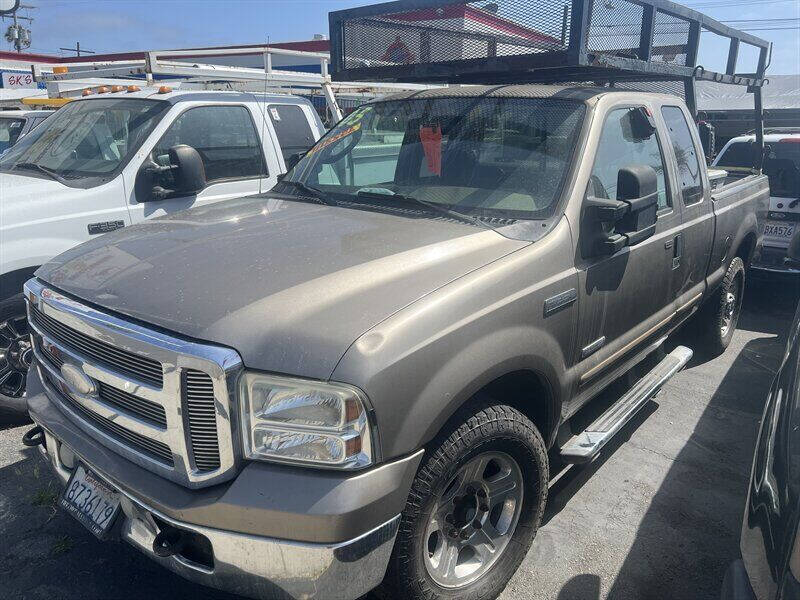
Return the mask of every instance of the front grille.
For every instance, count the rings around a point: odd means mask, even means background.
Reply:
[[[195,465],[199,471],[211,471],[220,467],[220,459],[216,415],[215,399],[212,379],[207,374],[199,371],[187,369],[184,373],[184,386],[190,436]]]
[[[43,372],[44,379],[58,394],[58,396],[69,408],[78,413],[90,423],[111,437],[120,438],[141,452],[152,458],[161,462],[166,466],[173,467],[173,457],[169,446],[131,431],[87,409],[60,390],[58,383],[54,381],[49,374]]]
[[[152,385],[159,388],[163,386],[163,372],[162,365],[157,361],[116,347],[88,336],[56,320],[40,311],[34,306],[30,306],[33,323],[56,342],[62,343],[74,351],[79,353],[90,359],[115,369],[122,373],[131,375],[138,380]]]
[[[105,447],[141,467],[182,485],[193,488],[203,487],[231,479],[236,473],[236,451],[230,419],[232,411],[229,388],[242,368],[241,357],[232,349],[190,341],[84,306],[33,279],[24,284],[37,367],[53,403],[62,408],[70,420]],[[78,396],[76,389],[83,388],[80,373],[65,367],[77,367],[95,383],[96,395]]]
[[[54,352],[52,348],[43,344],[41,336],[34,333],[33,336],[36,348],[42,352],[49,362],[59,371],[64,362],[63,358]]]
[[[102,382],[97,382],[99,398],[106,403],[122,409],[131,414],[162,427],[166,428],[167,424],[166,414],[163,406],[111,386]]]

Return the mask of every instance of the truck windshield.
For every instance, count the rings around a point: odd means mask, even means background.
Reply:
[[[800,198],[800,139],[787,138],[786,141],[772,142],[766,142],[767,151],[764,158],[763,171],[768,177],[770,185],[770,193],[771,197]],[[730,167],[752,168],[754,151],[754,142],[750,141],[734,142],[722,153],[715,163],[721,168]]]
[[[23,129],[24,123],[24,119],[16,118],[0,117],[0,152],[3,152],[15,144]]]
[[[42,125],[24,137],[0,159],[0,170],[18,172],[41,174],[47,173],[63,182],[92,178],[106,179],[115,175],[125,164],[169,107],[167,102],[128,98],[104,98],[73,102],[60,109]]]
[[[285,178],[284,182],[294,182],[326,194],[333,200],[359,202],[379,201],[383,204],[413,199],[476,218],[545,219],[554,213],[568,169],[584,114],[584,106],[578,102],[563,99],[459,97],[447,98],[392,100],[365,105],[353,112],[317,143]]]

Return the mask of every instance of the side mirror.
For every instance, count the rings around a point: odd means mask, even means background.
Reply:
[[[797,230],[791,240],[787,252],[787,256],[785,260],[786,265],[796,269],[800,269],[800,234]]]
[[[175,191],[184,194],[195,194],[203,190],[206,185],[206,176],[203,162],[199,153],[193,147],[186,145],[177,145],[169,149],[170,166],[174,167],[173,172],[175,183]]]
[[[597,198],[592,196],[587,197],[585,202],[586,212],[594,254],[611,255],[626,247],[640,243],[654,234],[656,229],[658,195],[657,174],[652,167],[645,165],[634,165],[621,168],[618,173],[617,186],[617,200]]]
[[[170,164],[165,166],[159,165],[151,159],[145,161],[137,174],[135,185],[135,194],[138,202],[144,202],[158,200],[177,195],[195,195],[206,187],[206,178],[204,165],[198,152],[189,145],[176,145],[168,150]],[[170,173],[172,181],[167,188],[162,186],[163,180],[161,175]]]

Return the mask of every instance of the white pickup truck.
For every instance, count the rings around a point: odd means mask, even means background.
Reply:
[[[763,172],[769,177],[770,189],[769,205],[766,214],[766,219],[760,219],[759,232],[762,237],[762,242],[754,256],[751,268],[762,273],[799,273],[797,267],[786,263],[788,247],[800,221],[800,128],[775,128],[766,130],[764,138],[765,146]],[[723,148],[714,162],[714,166],[734,172],[749,169],[754,151],[755,135],[751,134],[733,138]]]
[[[312,146],[325,130],[310,101],[287,95],[266,95],[235,92],[173,91],[164,87],[143,89],[132,88],[84,97],[63,107],[43,126],[26,135],[0,159],[0,376],[0,411],[24,411],[25,376],[32,358],[21,286],[41,264],[66,250],[93,237],[153,217],[166,215],[186,208],[256,194],[271,189],[290,163]]]

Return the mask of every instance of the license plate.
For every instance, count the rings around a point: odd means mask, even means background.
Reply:
[[[92,472],[79,464],[73,473],[61,497],[60,505],[84,525],[96,536],[101,539],[106,538],[120,509],[120,497],[118,492],[101,480]]]
[[[764,235],[768,236],[784,238],[791,238],[794,232],[794,224],[765,223]]]

